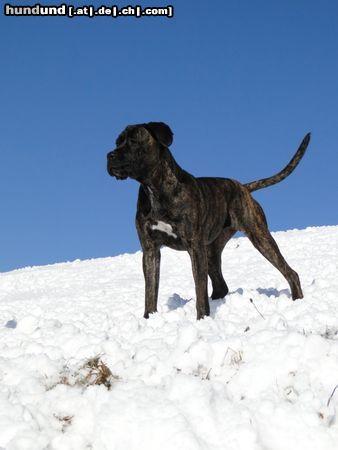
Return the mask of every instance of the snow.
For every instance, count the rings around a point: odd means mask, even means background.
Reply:
[[[0,274],[0,449],[13,450],[144,450],[286,450],[338,450],[338,444],[338,380],[338,305],[337,248],[338,226],[273,233],[281,250],[292,267],[300,274],[305,299],[292,302],[285,279],[242,237],[230,241],[223,253],[223,271],[231,292],[224,300],[211,301],[211,317],[196,322],[194,285],[187,253],[163,249],[158,313],[143,320],[143,279],[140,253],[109,258],[27,268]],[[109,384],[97,384],[89,366],[94,357],[111,371]]]

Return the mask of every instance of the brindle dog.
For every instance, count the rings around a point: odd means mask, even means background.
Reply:
[[[140,183],[136,220],[136,225],[143,252],[143,267],[145,282],[145,318],[157,311],[157,304],[160,268],[160,247],[164,245],[175,249],[188,251],[191,259],[196,292],[197,320],[209,315],[209,307],[207,287],[208,275],[211,279],[213,289],[211,299],[223,298],[229,291],[221,271],[221,256],[224,246],[238,230],[244,232],[264,257],[280,271],[289,284],[293,300],[303,297],[298,274],[287,264],[269,231],[264,213],[257,201],[252,198],[250,192],[278,183],[289,175],[297,165],[304,154],[310,140],[310,134],[306,135],[294,156],[286,167],[279,173],[271,177],[245,184],[226,178],[196,178],[181,168],[177,163],[168,148],[173,141],[173,134],[169,126],[161,122],[152,122],[143,124],[129,125],[117,138],[115,150],[108,153],[108,173],[118,179],[132,178]]]

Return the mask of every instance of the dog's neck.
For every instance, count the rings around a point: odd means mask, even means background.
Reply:
[[[168,196],[173,195],[177,188],[177,187],[182,185],[182,173],[189,175],[177,164],[171,153],[166,147],[161,150],[161,157],[153,170],[143,179],[139,180],[145,189],[146,192],[155,197],[161,193],[162,197],[164,194]]]

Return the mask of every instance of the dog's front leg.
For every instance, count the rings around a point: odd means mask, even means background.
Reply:
[[[210,312],[207,289],[208,277],[207,252],[206,247],[202,245],[199,247],[194,247],[189,250],[189,254],[191,259],[193,275],[195,283],[196,297],[197,321],[205,316],[209,316]]]
[[[149,318],[149,314],[157,312],[157,303],[159,284],[160,262],[160,248],[156,246],[150,246],[143,250],[143,270],[145,282],[145,307],[144,318]]]

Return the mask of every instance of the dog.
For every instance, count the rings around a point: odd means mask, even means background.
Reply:
[[[196,178],[178,165],[168,147],[173,143],[173,133],[169,126],[160,121],[127,126],[116,140],[116,149],[107,154],[107,168],[109,175],[120,180],[131,178],[140,183],[137,207],[136,226],[143,253],[143,268],[145,283],[145,319],[157,311],[157,305],[160,270],[160,247],[165,246],[178,250],[186,250],[191,259],[196,295],[197,320],[210,314],[207,286],[209,274],[212,284],[211,300],[225,297],[229,290],[221,272],[221,257],[224,246],[237,231],[243,231],[260,253],[274,266],[278,269],[288,282],[293,300],[302,299],[303,295],[298,275],[286,262],[269,231],[264,213],[258,202],[251,196],[251,192],[276,184],[291,174],[305,153],[310,140],[310,132],[305,136],[297,151],[287,166],[274,176],[244,184],[232,179],[224,178],[202,177]]]

